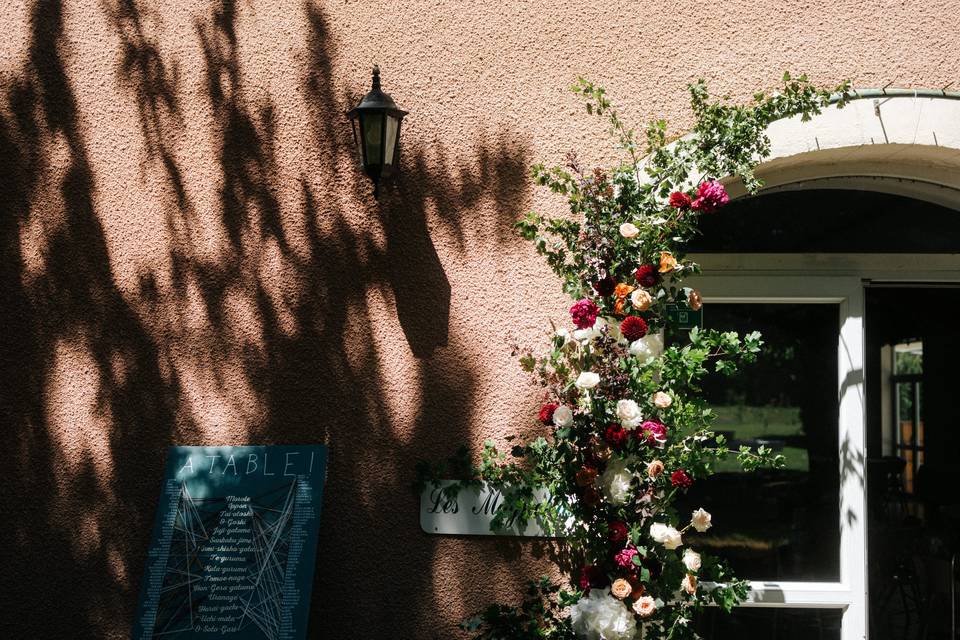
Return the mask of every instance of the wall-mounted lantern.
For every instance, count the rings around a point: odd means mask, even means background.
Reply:
[[[374,198],[378,197],[380,179],[390,177],[396,169],[401,120],[408,113],[399,109],[390,96],[381,90],[379,66],[374,66],[372,73],[372,89],[348,115],[351,121],[355,141],[359,147],[364,170],[374,183]]]

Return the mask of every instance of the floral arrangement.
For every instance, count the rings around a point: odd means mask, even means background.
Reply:
[[[745,471],[784,464],[782,458],[763,447],[730,452],[722,436],[711,431],[712,412],[698,396],[700,380],[707,375],[731,375],[758,356],[762,343],[759,335],[694,329],[667,347],[664,338],[677,333],[670,325],[669,305],[701,309],[701,294],[681,283],[701,270],[683,251],[701,216],[719,215],[729,198],[721,178],[741,180],[749,193],[760,188],[752,169],[770,152],[764,129],[775,120],[798,114],[807,119],[832,102],[842,106],[850,95],[846,82],[831,93],[786,73],[782,90],[772,95],[757,94],[748,106],[711,100],[702,81],[689,86],[695,124],[691,134],[668,144],[665,121],[650,122],[641,141],[623,123],[602,89],[581,78],[573,90],[585,99],[587,112],[606,118],[625,159],[612,169],[585,171],[572,153],[563,167],[533,167],[536,182],[567,198],[572,216],[547,219],[530,213],[516,225],[521,235],[534,243],[573,300],[569,326],[555,327],[546,350],[522,354],[521,364],[545,390],[546,401],[537,414],[544,435],[507,453],[486,442],[479,467],[470,465],[464,450],[447,465],[421,465],[420,484],[454,471],[467,479],[446,489],[453,496],[464,486],[485,481],[504,488],[505,502],[492,526],[500,526],[506,513],[521,513],[557,535],[559,565],[571,574],[569,586],[554,585],[546,578],[531,584],[527,599],[518,607],[493,605],[461,625],[479,640],[541,638],[607,640],[696,638],[692,622],[705,605],[715,604],[728,611],[747,596],[748,584],[735,578],[721,560],[691,548],[684,537],[691,529],[703,534],[711,528],[712,515],[702,508],[680,513],[675,503],[693,484],[711,475],[717,462],[733,454]],[[547,489],[550,498],[539,502],[533,495],[536,489]]]

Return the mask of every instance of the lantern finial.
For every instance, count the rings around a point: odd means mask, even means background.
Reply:
[[[381,90],[380,77],[380,72],[379,65],[375,64],[372,70],[372,90],[377,91]]]

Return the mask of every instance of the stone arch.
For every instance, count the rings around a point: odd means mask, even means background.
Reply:
[[[774,122],[767,131],[771,144],[771,155],[756,170],[765,183],[764,191],[818,188],[864,189],[903,195],[960,210],[960,95],[941,92],[893,90],[862,92],[842,109],[832,106],[805,123],[798,116]],[[743,196],[743,187],[731,185],[731,197]]]

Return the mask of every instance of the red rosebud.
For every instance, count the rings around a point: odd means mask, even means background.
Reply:
[[[669,203],[671,207],[681,210],[689,208],[692,203],[691,197],[685,193],[678,191],[671,193],[669,199]]]
[[[612,448],[619,449],[626,442],[629,436],[629,433],[623,429],[621,425],[617,424],[612,424],[605,429],[604,439]]]
[[[608,276],[593,283],[594,290],[600,295],[605,297],[613,294],[617,284],[613,277]]]
[[[655,286],[660,280],[660,275],[658,272],[658,266],[648,265],[642,265],[635,271],[635,277],[638,283],[645,288],[649,288]]]
[[[645,336],[648,331],[648,325],[643,319],[637,316],[629,316],[622,321],[620,325],[620,330],[624,338],[631,342]]]
[[[609,538],[613,543],[621,542],[627,539],[628,535],[628,529],[625,523],[621,521],[615,521],[610,523],[609,528]]]
[[[538,418],[544,425],[552,425],[554,411],[560,406],[555,403],[547,403],[542,406],[539,412]]]
[[[588,590],[592,587],[603,587],[610,581],[599,567],[592,565],[586,565],[582,567],[578,583],[581,589]]]
[[[671,474],[671,482],[674,487],[688,488],[693,485],[693,479],[682,469],[678,469]]]

